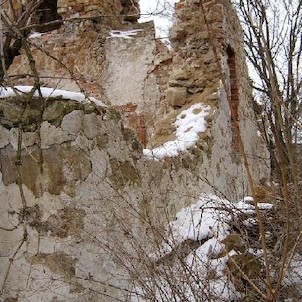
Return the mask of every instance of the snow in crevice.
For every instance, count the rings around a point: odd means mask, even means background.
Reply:
[[[33,32],[27,37],[30,39],[40,38],[43,34],[44,33],[37,32]]]
[[[166,157],[176,157],[181,153],[196,145],[199,138],[199,133],[206,131],[207,127],[207,123],[205,118],[209,115],[211,109],[210,107],[200,103],[193,105],[189,108],[181,112],[176,118],[174,125],[176,126],[175,139],[167,142],[160,146],[156,148],[152,149],[144,149],[143,152],[147,159],[154,159],[158,160],[162,159]]]

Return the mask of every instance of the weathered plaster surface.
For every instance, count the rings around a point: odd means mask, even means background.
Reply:
[[[84,280],[89,273],[99,280],[103,280],[106,275],[104,266],[110,268],[114,266],[102,260],[101,236],[104,224],[98,225],[99,219],[93,219],[97,216],[107,219],[106,211],[110,212],[113,207],[106,208],[106,201],[114,191],[110,187],[119,189],[137,182],[140,178],[134,173],[129,175],[127,171],[133,171],[133,159],[128,156],[134,156],[135,152],[122,137],[120,120],[97,111],[87,114],[82,110],[75,110],[63,117],[61,125],[57,127],[46,121],[42,121],[40,135],[42,143],[39,147],[36,143],[21,150],[21,181],[16,164],[18,151],[14,147],[16,138],[10,143],[9,132],[19,132],[14,128],[3,132],[6,136],[1,152],[1,225],[16,230],[1,233],[1,253],[9,255],[15,252],[24,234],[24,226],[27,233],[26,241],[18,251],[7,279],[7,287],[12,289],[5,292],[4,297],[18,297],[18,301],[54,301],[64,296],[75,301],[92,301],[97,294],[89,293]],[[8,265],[8,259],[1,262],[1,280],[2,284]],[[22,201],[18,183],[22,182],[24,198]],[[72,121],[75,115],[81,123],[75,125]],[[102,136],[107,133],[109,139],[103,141]],[[32,132],[24,132],[24,138]],[[101,172],[104,166],[108,167]],[[105,189],[108,181],[108,190]],[[113,163],[113,169],[109,163]],[[115,169],[120,166],[121,170]],[[42,162],[40,157],[42,151]]]
[[[207,187],[201,179],[209,176],[211,168],[207,167],[209,154],[205,151],[206,145],[201,144],[191,155],[185,155],[171,161],[167,160],[160,162],[145,160],[142,156],[142,151],[133,132],[124,127],[118,113],[109,107],[90,109],[88,105],[78,105],[76,109],[60,117],[60,125],[50,124],[51,116],[41,122],[41,131],[24,131],[23,136],[28,143],[21,144],[22,148],[18,150],[18,129],[14,127],[4,130],[5,143],[0,151],[1,161],[1,198],[2,202],[1,223],[8,228],[16,228],[14,231],[1,231],[1,251],[8,255],[17,252],[6,280],[5,297],[18,297],[19,301],[38,301],[50,301],[64,297],[78,301],[112,301],[108,298],[96,293],[97,290],[114,296],[113,301],[120,295],[124,298],[123,294],[100,284],[89,283],[89,278],[107,283],[109,276],[111,284],[120,286],[124,283],[117,277],[115,264],[108,258],[107,243],[116,238],[123,240],[124,235],[120,236],[119,230],[124,232],[123,223],[127,220],[127,228],[132,232],[144,238],[144,216],[153,213],[152,217],[154,225],[162,225],[167,218],[166,213],[171,213],[192,201]],[[8,259],[2,262],[2,283],[8,266]],[[24,235],[24,226],[28,234],[25,241],[18,251],[18,246]],[[20,196],[20,175],[17,170],[20,169],[24,200]],[[37,140],[33,143],[27,137],[41,137],[40,147]],[[16,164],[18,154],[21,150],[21,165]],[[30,119],[24,128],[30,128]],[[16,105],[13,101],[11,109],[15,109]],[[66,104],[66,100],[55,100]],[[73,122],[74,117],[78,123]],[[93,112],[87,113],[88,109]]]
[[[105,50],[106,61],[101,81],[106,99],[110,100],[110,104],[119,106],[127,104],[137,104],[136,113],[144,115],[145,124],[151,129],[153,123],[155,118],[162,110],[163,106],[160,102],[161,95],[157,77],[154,71],[156,65],[157,43],[155,37],[154,24],[151,22],[140,25],[134,30],[134,34],[128,37],[109,37],[106,39]]]
[[[34,98],[9,98],[0,101],[0,197],[1,201],[0,222],[0,239],[1,263],[0,286],[4,285],[2,297],[24,302],[72,300],[70,301],[127,301],[127,292],[115,288],[127,287],[127,275],[111,256],[117,247],[132,251],[131,238],[148,247],[157,225],[161,231],[177,210],[195,200],[201,192],[222,194],[232,200],[240,198],[248,191],[242,160],[233,145],[229,102],[223,82],[228,82],[225,45],[229,44],[238,51],[239,91],[240,95],[239,114],[243,141],[256,181],[268,176],[269,170],[265,168],[267,152],[257,134],[250,100],[242,46],[237,38],[240,28],[236,22],[232,30],[226,17],[235,18],[226,1],[187,1],[178,4],[176,23],[172,32],[173,51],[169,54],[154,39],[154,32],[149,25],[141,26],[138,34],[131,39],[108,38],[110,28],[119,25],[126,30],[128,26],[119,22],[103,26],[95,21],[68,23],[57,31],[44,34],[34,41],[65,63],[68,69],[34,48],[33,52],[42,84],[76,91],[82,89],[118,107],[132,102],[136,106],[123,107],[132,119],[136,118],[129,110],[145,116],[150,145],[162,143],[173,136],[173,122],[177,114],[192,104],[200,102],[211,106],[211,113],[207,118],[208,127],[194,148],[179,156],[158,161],[147,160],[143,157],[142,147],[135,132],[125,126],[125,120],[117,108],[96,106],[67,100],[49,98],[42,103]],[[25,54],[17,57],[10,71],[11,75],[30,72]],[[207,6],[208,20],[216,33],[210,35],[201,16],[201,2]],[[106,1],[107,12],[124,9],[116,2]],[[73,15],[79,6],[60,12]],[[213,49],[213,42],[217,48],[217,58]],[[29,79],[21,79],[18,83],[23,84]],[[63,9],[67,1],[58,6]],[[211,42],[210,37],[217,37]]]

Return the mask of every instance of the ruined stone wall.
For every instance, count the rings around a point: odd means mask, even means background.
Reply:
[[[172,68],[166,92],[166,101],[170,108],[168,116],[172,116],[195,103],[201,103],[211,106],[213,114],[208,121],[210,125],[206,139],[201,139],[199,148],[204,151],[203,161],[200,173],[212,186],[217,188],[230,197],[240,196],[239,190],[235,193],[234,189],[248,187],[239,148],[239,131],[243,141],[246,153],[256,182],[269,177],[269,155],[263,140],[258,134],[252,103],[251,91],[245,59],[243,44],[243,33],[236,13],[229,1],[205,1],[193,1],[187,0],[176,3],[175,24],[171,30],[171,39],[174,50]],[[167,135],[159,120],[158,124],[159,132],[154,137],[154,144],[162,141],[161,136]]]
[[[126,302],[126,293],[115,288],[127,287],[127,276],[123,271],[111,258],[110,247],[118,248],[134,235],[144,247],[150,244],[153,228],[158,224],[161,230],[172,213],[172,218],[176,210],[196,199],[200,192],[198,178],[188,169],[180,168],[181,164],[187,167],[196,165],[197,158],[184,156],[172,161],[152,161],[144,159],[141,147],[134,132],[124,127],[119,112],[111,107],[99,107],[89,103],[85,104],[58,98],[50,98],[44,106],[42,115],[38,99],[20,101],[20,99],[8,98],[0,102],[1,121],[0,142],[0,163],[1,179],[0,183],[1,217],[0,249],[2,255],[0,281],[2,288],[1,299],[15,299],[20,302],[53,301],[68,299],[75,301],[115,301],[119,298]]]
[[[83,103],[51,97],[44,100],[24,96],[20,99],[12,97],[0,100],[0,198],[2,202],[0,217],[1,225],[0,236],[1,264],[0,285],[3,291],[1,298],[23,302],[72,300],[77,301],[127,301],[128,292],[116,289],[128,286],[128,276],[111,255],[114,249],[124,247],[131,250],[131,240],[135,237],[142,246],[148,246],[154,233],[154,226],[163,227],[179,208],[191,203],[203,192],[220,194],[234,201],[249,192],[242,162],[237,149],[233,121],[238,119],[247,154],[253,169],[255,180],[268,176],[266,150],[255,128],[247,77],[239,23],[229,1],[220,0],[202,1],[186,0],[177,4],[176,23],[171,34],[173,50],[169,53],[154,38],[154,30],[150,24],[138,26],[124,23],[117,18],[114,24],[103,26],[100,20],[94,19],[66,22],[59,29],[31,38],[32,51],[42,85],[87,93],[103,100],[109,106],[97,106],[93,103]],[[168,157],[162,160],[149,160],[144,157],[141,143],[147,143],[150,148],[161,144],[173,136],[175,116],[197,102],[211,107],[207,120],[207,128],[200,136],[197,145],[173,158]],[[13,84],[32,84],[34,75],[23,52],[10,68],[10,75],[18,75]],[[115,12],[117,2],[105,1],[106,15]],[[65,12],[73,15],[78,9],[68,2],[74,8]],[[125,126],[125,116],[135,132]],[[147,132],[148,142],[141,130]]]
[[[160,102],[163,98],[162,92],[164,84],[160,82],[160,75],[156,73],[158,65],[169,56],[161,43],[155,40],[155,32],[153,22],[142,24],[135,24],[123,21],[122,11],[115,10],[117,16],[108,18],[106,16],[113,13],[105,3],[103,8],[107,15],[98,19],[86,17],[65,22],[59,29],[41,34],[34,34],[29,37],[29,41],[32,46],[31,53],[35,62],[37,74],[41,85],[56,88],[61,88],[71,91],[80,91],[91,97],[95,97],[110,105],[121,106],[122,112],[124,107],[128,105],[135,105],[137,109],[127,124],[135,129],[142,134],[143,128],[138,125],[146,125],[148,131],[152,132],[154,121],[163,111],[165,106]],[[31,68],[29,59],[24,50],[21,50],[21,55],[17,57],[9,68],[10,84],[27,85],[33,85],[35,80],[35,71]],[[146,141],[146,135],[142,136],[141,142]],[[133,116],[138,116],[134,121]]]
[[[67,20],[78,18],[83,19],[92,19],[107,25],[114,26],[120,25],[123,21],[136,22],[140,15],[139,0],[101,0],[103,1],[93,0],[45,0],[36,8],[36,12],[31,17],[32,24],[52,21],[62,19],[67,22]],[[4,0],[4,8],[9,14],[11,18],[15,18],[16,14],[25,10],[30,2],[26,0],[22,1],[18,0],[14,0],[9,3]],[[54,28],[49,28],[48,31],[52,30]],[[38,32],[39,28],[37,28]]]
[[[64,19],[75,17],[94,17],[98,18],[102,17],[107,19],[114,24],[116,17],[120,18],[118,19],[127,21],[134,22],[139,18],[140,13],[138,0],[108,0],[104,1],[92,0],[82,0],[78,1],[70,0],[58,0],[58,13],[63,16]]]
[[[107,30],[100,27],[96,24],[89,20],[81,22],[70,23],[65,26],[63,31],[49,32],[37,37],[29,38],[30,42],[35,45],[32,49],[32,54],[36,63],[38,75],[42,86],[62,88],[72,91],[84,91],[89,90],[91,96],[95,96],[105,100],[100,84],[98,83],[104,62],[104,57],[103,53],[98,51],[103,47],[104,40],[101,33]],[[28,59],[23,52],[22,55],[17,57],[14,62],[9,71],[12,76],[17,76],[20,78],[14,83],[30,85],[34,83],[34,72],[30,67]],[[22,75],[28,75],[23,78]]]
[[[129,9],[130,4],[136,6],[139,13],[139,7],[136,1],[130,3],[118,0],[114,1],[95,1],[91,0],[85,1],[57,1],[57,12],[51,12],[63,16],[63,23],[55,30],[50,30],[40,34],[34,34],[29,36],[29,42],[32,46],[31,50],[41,84],[59,88],[63,87],[68,90],[89,92],[89,96],[96,96],[104,99],[102,92],[102,87],[100,80],[102,74],[105,57],[105,45],[111,29],[132,29],[131,23],[125,22],[124,18],[123,11]],[[21,84],[25,83],[30,84],[34,81],[30,76],[34,77],[34,71],[30,69],[29,59],[25,54],[24,50],[21,49],[21,55],[17,57],[10,69],[9,74],[13,77],[19,77],[15,83]],[[36,14],[42,14],[50,9],[38,9]],[[15,1],[17,6],[21,2]],[[34,23],[39,21],[34,18]],[[26,74],[28,78],[22,79],[23,78]]]
[[[58,9],[58,13],[65,18],[76,17],[82,16],[80,17],[96,17],[105,16],[109,18],[115,15],[118,16],[122,9],[120,1],[107,1],[85,0],[81,0],[77,1],[71,0],[58,0],[57,3]]]

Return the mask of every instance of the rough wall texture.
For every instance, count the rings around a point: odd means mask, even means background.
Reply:
[[[117,291],[116,287],[127,287],[127,276],[109,256],[113,243],[126,240],[130,236],[135,236],[145,246],[152,231],[150,225],[162,225],[181,207],[192,202],[202,192],[219,192],[231,199],[236,199],[248,192],[245,174],[237,146],[236,129],[239,125],[256,181],[268,176],[266,150],[256,130],[248,85],[240,27],[229,1],[220,0],[210,1],[187,0],[176,4],[176,23],[172,32],[172,53],[168,53],[154,38],[154,32],[149,25],[133,25],[123,22],[121,14],[127,10],[127,1],[105,1],[95,4],[91,1],[58,1],[58,11],[66,20],[76,14],[95,18],[95,11],[101,11],[103,15],[120,14],[113,22],[103,18],[66,22],[59,29],[31,38],[33,55],[42,84],[74,91],[82,90],[113,105],[99,107],[91,103],[82,104],[74,101],[51,98],[44,101],[34,98],[8,98],[0,100],[0,170],[1,228],[0,235],[1,265],[0,284],[4,301],[60,301],[66,299],[74,301],[127,301],[127,291]],[[143,156],[141,142],[150,146],[161,144],[172,135],[172,124],[176,115],[194,103],[203,103],[211,106],[207,130],[201,134],[197,145],[186,153],[159,161],[146,160]],[[9,71],[11,75],[33,74],[24,54],[18,57]],[[109,29],[134,30],[136,35],[127,38],[110,36]],[[19,84],[30,84],[31,76],[14,81]],[[125,123],[136,131],[125,127]]]
[[[258,134],[252,104],[251,90],[245,60],[243,44],[243,34],[235,11],[228,1],[209,1],[187,0],[176,3],[175,23],[171,30],[171,37],[173,49],[173,59],[168,86],[166,90],[166,100],[168,107],[168,116],[173,116],[194,103],[203,103],[211,106],[213,114],[207,118],[210,125],[208,133],[204,134],[207,138],[200,141],[200,148],[209,156],[204,156],[200,175],[212,186],[217,188],[229,197],[239,196],[238,188],[247,187],[245,174],[239,150],[238,133],[239,127],[243,142],[256,182],[267,177],[269,172],[268,163],[269,156],[262,139]],[[149,141],[155,145],[162,141],[162,136],[167,136],[165,119],[157,121],[158,131]]]
[[[196,166],[201,158],[186,156],[170,161],[159,162],[146,160],[142,157],[142,150],[134,132],[124,127],[119,112],[110,107],[95,107],[90,104],[82,104],[67,100],[49,99],[41,119],[40,113],[35,106],[39,100],[35,99],[29,104],[12,99],[1,102],[0,111],[6,114],[1,120],[0,154],[1,180],[0,184],[1,208],[1,225],[6,227],[7,231],[2,230],[0,248],[2,255],[12,255],[2,260],[1,285],[5,284],[3,298],[16,298],[20,301],[54,301],[67,298],[76,301],[115,301],[118,297],[126,301],[125,294],[107,286],[107,282],[113,286],[127,286],[122,273],[107,255],[111,241],[126,240],[125,231],[140,237],[143,244],[148,244],[147,233],[150,226],[145,220],[150,214],[154,224],[165,225],[168,214],[197,198],[202,184],[191,170],[183,167]],[[22,121],[23,135],[16,126]],[[10,259],[14,265],[8,270]],[[27,114],[22,114],[25,105]]]
[[[139,2],[138,0],[104,0],[100,1],[96,0],[55,0],[57,1],[49,0],[43,0],[37,8],[36,12],[31,17],[32,24],[43,23],[50,22],[48,21],[62,20],[66,21],[77,18],[82,19],[90,19],[112,27],[120,25],[123,21],[136,22],[140,15]],[[31,2],[27,0],[22,1],[16,0],[12,0],[10,3],[4,2],[4,7],[10,16],[14,18],[13,10],[17,11],[21,10]],[[51,27],[44,27],[43,32],[55,29]],[[35,28],[40,32],[41,27]]]
[[[171,57],[160,43],[156,41],[153,23],[137,24],[124,23],[119,26],[120,30],[110,31],[109,25],[103,26],[103,22],[96,22],[90,19],[66,22],[60,29],[44,33],[43,35],[34,35],[29,38],[30,42],[33,46],[31,51],[42,86],[61,88],[72,91],[83,91],[91,97],[96,97],[106,103],[122,107],[129,104],[137,105],[136,114],[138,118],[134,121],[129,119],[129,126],[140,125],[140,120],[147,127],[149,132],[153,131],[154,121],[163,111],[166,106],[162,103],[163,95],[162,91],[166,85],[161,82],[158,72],[159,64]],[[22,55],[18,56],[10,68],[9,73],[12,78],[18,78],[11,83],[27,85],[33,84],[35,80],[35,72],[30,66],[29,61],[24,51]],[[164,50],[159,52],[158,47]],[[138,134],[143,129],[138,129]],[[140,140],[143,144],[145,139]]]

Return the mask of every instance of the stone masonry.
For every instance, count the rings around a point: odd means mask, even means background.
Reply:
[[[61,97],[41,98],[28,94],[0,99],[0,197],[1,201],[0,222],[0,299],[7,302],[66,301],[130,301],[129,292],[132,278],[121,264],[129,263],[118,252],[125,250],[140,254],[139,245],[151,251],[155,230],[162,230],[179,209],[194,202],[201,193],[214,193],[235,201],[249,193],[244,167],[238,148],[239,129],[255,182],[259,183],[269,177],[268,154],[264,144],[257,132],[244,54],[242,33],[236,13],[228,0],[183,0],[176,4],[175,23],[171,31],[172,50],[168,50],[161,42],[155,39],[153,23],[138,24],[139,8],[137,1],[58,0],[54,17],[62,21],[57,29],[44,27],[42,33],[29,36],[31,51],[42,86],[80,92],[103,101],[103,106],[91,99],[81,102]],[[143,147],[152,149],[172,139],[175,129],[174,122],[177,115],[194,104],[208,104],[210,113],[206,118],[207,129],[201,133],[196,145],[175,157],[167,157],[161,160],[146,159],[143,154]],[[33,85],[34,73],[23,49],[8,71],[9,78],[3,79],[11,85]],[[140,262],[133,256],[130,263],[135,267]]]

